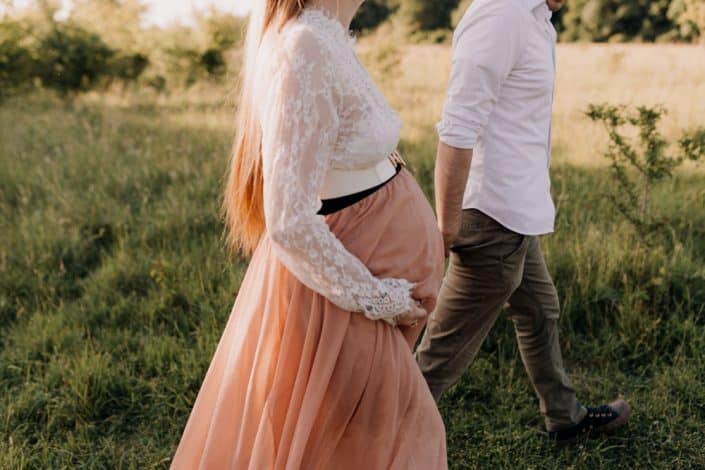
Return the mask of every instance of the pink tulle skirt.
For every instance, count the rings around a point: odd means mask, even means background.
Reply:
[[[431,470],[447,468],[444,426],[437,408],[410,351],[423,326],[403,329],[367,319],[361,314],[344,311],[298,281],[277,259],[266,236],[255,252],[222,337],[205,378],[172,463],[172,469],[322,469],[345,470],[410,469]],[[430,312],[435,305],[443,270],[442,242],[430,206],[413,177],[404,169],[396,178],[369,197],[326,218],[333,233],[379,277],[405,278],[417,283],[414,294]]]

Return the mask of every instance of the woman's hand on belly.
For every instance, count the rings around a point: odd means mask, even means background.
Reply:
[[[422,307],[421,302],[415,301],[412,306],[411,311],[398,315],[394,317],[394,321],[395,325],[400,326],[415,326],[419,323],[425,320],[429,313]]]

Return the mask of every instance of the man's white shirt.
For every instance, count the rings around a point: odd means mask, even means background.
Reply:
[[[475,0],[462,19],[454,34],[452,50],[452,68],[447,97],[441,122],[437,126],[441,142],[460,149],[473,149],[473,160],[463,202],[463,209],[475,208],[490,216],[509,229],[525,235],[537,235],[553,232],[556,211],[551,197],[549,171],[552,109],[555,75],[555,54],[556,32],[550,21],[551,13],[544,0]]]

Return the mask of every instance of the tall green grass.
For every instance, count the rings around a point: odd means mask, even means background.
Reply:
[[[231,136],[229,108],[217,100],[87,97],[68,105],[48,96],[38,95],[0,106],[0,468],[165,468],[174,450],[246,268],[246,260],[227,256],[217,211]],[[447,424],[451,468],[565,468],[623,467],[694,468],[705,467],[705,174],[682,175],[658,190],[655,209],[671,220],[655,247],[643,245],[602,196],[609,182],[605,169],[559,165],[553,169],[554,193],[559,209],[557,232],[542,241],[563,302],[562,339],[568,370],[583,402],[598,403],[622,394],[634,403],[635,413],[631,424],[616,436],[558,450],[546,443],[536,401],[517,353],[510,320],[501,318],[472,368],[439,404]],[[402,141],[402,147],[425,191],[430,197],[435,140],[430,128],[424,137]]]

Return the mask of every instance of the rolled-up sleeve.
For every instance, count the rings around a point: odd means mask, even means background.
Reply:
[[[440,140],[447,145],[462,149],[473,149],[481,135],[498,100],[504,83],[519,59],[526,40],[527,28],[526,21],[530,19],[516,0],[476,0],[454,33],[451,75],[441,121],[437,125]]]

